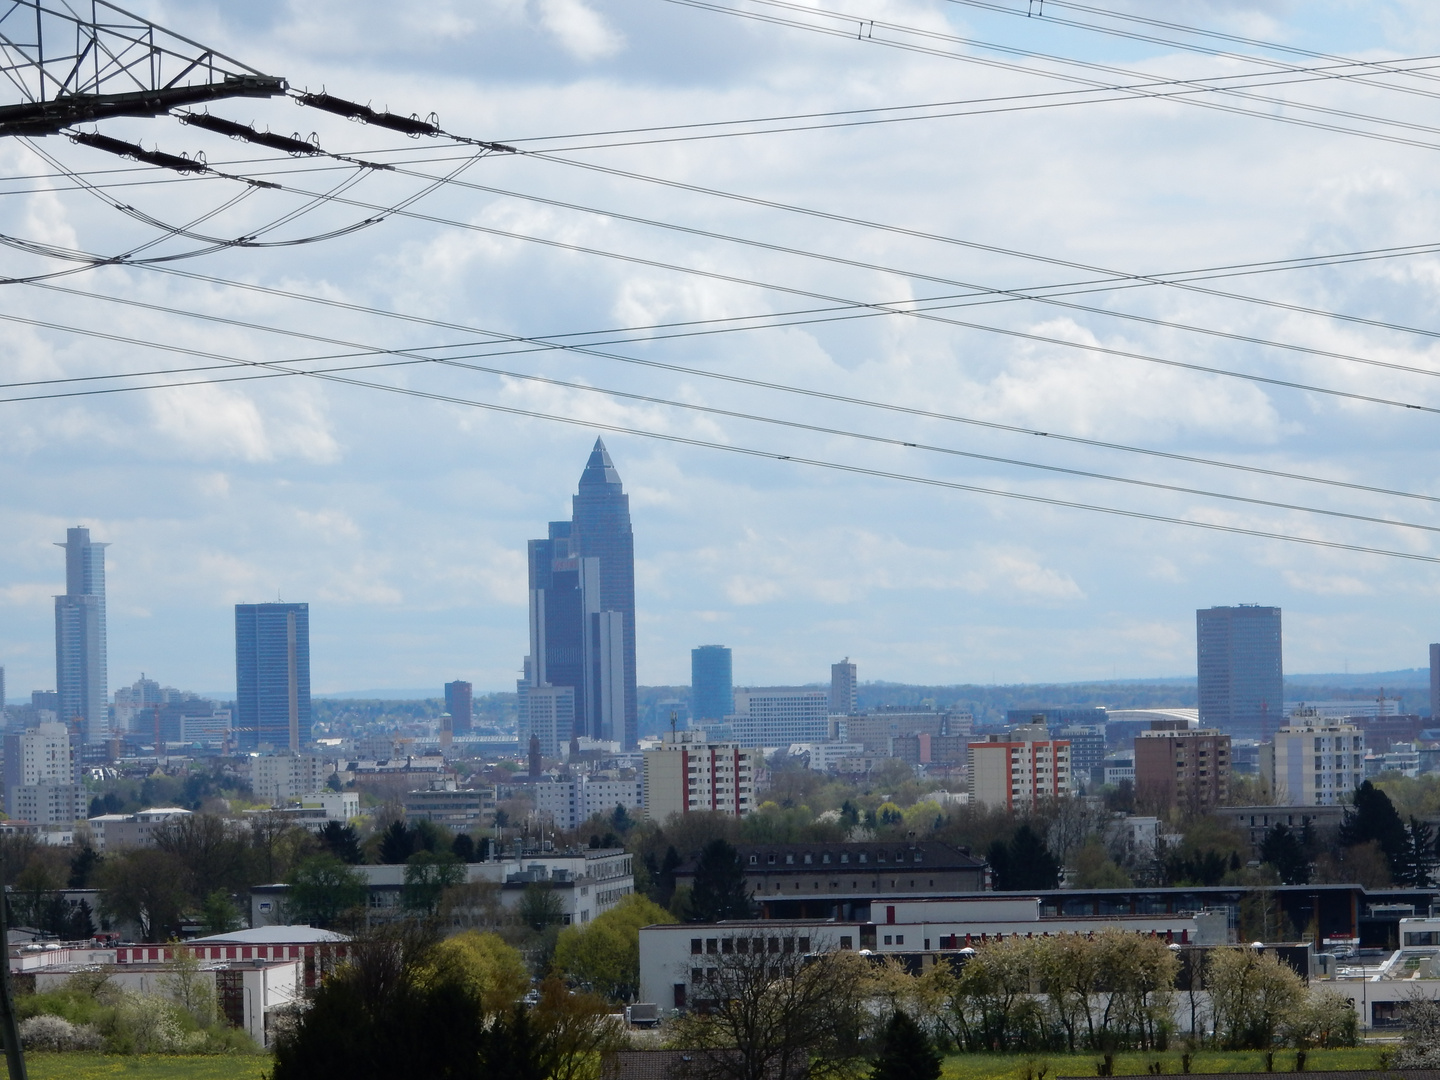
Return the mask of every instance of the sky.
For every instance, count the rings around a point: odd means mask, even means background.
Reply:
[[[694,645],[732,646],[736,684],[816,683],[847,655],[864,681],[1007,683],[1192,675],[1196,607],[1249,602],[1283,607],[1287,672],[1391,670],[1425,665],[1440,588],[1436,304],[1440,264],[1435,97],[1440,11],[1420,0],[1174,0],[1159,27],[1142,0],[1031,4],[1023,0],[696,0],[129,1],[131,11],[303,91],[324,92],[520,151],[404,135],[276,98],[214,101],[208,111],[350,158],[292,158],[166,118],[105,120],[102,133],[170,153],[203,154],[213,173],[184,177],[63,138],[0,138],[0,275],[0,334],[0,656],[12,701],[54,685],[53,595],[62,590],[64,529],[85,524],[108,548],[110,688],[140,677],[198,691],[233,688],[233,604],[279,598],[310,603],[315,692],[471,682],[481,691],[512,689],[526,648],[525,543],[565,516],[593,440],[603,436],[630,496],[636,555],[639,682],[685,684]]]

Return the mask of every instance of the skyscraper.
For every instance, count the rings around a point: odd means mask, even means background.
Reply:
[[[236,734],[239,750],[250,751],[263,749],[298,752],[309,739],[311,727],[310,670],[307,603],[236,604]]]
[[[1437,721],[1440,716],[1440,643],[1431,643],[1429,647],[1430,664],[1429,668],[1430,680],[1430,704],[1432,721]]]
[[[565,743],[573,736],[620,742],[626,749],[635,746],[637,713],[634,631],[634,556],[627,497],[603,443],[597,439],[573,501],[573,521],[550,522],[547,538],[528,542],[530,650],[521,682],[522,719],[527,688],[570,687],[573,691],[573,731],[557,737]],[[545,709],[549,724],[560,714],[553,709]]]
[[[733,689],[732,654],[730,649],[719,645],[706,645],[692,649],[691,714],[697,724],[703,726],[706,722],[722,720],[734,712]]]
[[[831,684],[829,710],[832,715],[850,715],[855,713],[857,708],[857,667],[846,658],[840,662],[831,666]]]
[[[1216,729],[1234,737],[1263,740],[1284,724],[1281,608],[1240,605],[1197,610],[1197,667],[1200,728]]]
[[[55,597],[56,675],[60,722],[78,724],[85,744],[103,743],[109,736],[106,637],[104,543],[92,543],[88,528],[68,528],[66,542],[58,545],[66,551],[66,593]]]
[[[472,683],[457,680],[444,685],[446,708],[452,719],[451,731],[455,734],[467,734],[471,731],[473,715]]]

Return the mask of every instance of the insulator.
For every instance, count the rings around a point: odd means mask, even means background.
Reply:
[[[227,137],[247,139],[254,133],[251,127],[208,114],[190,113],[182,113],[179,118],[182,123],[194,125]]]
[[[73,141],[117,155],[183,173],[202,173],[210,170],[201,155],[193,159],[156,151],[147,151],[143,147],[96,133],[75,132],[70,136]]]
[[[318,94],[304,93],[300,94],[297,99],[301,104],[356,120],[370,121],[376,115],[369,107],[344,100],[322,92]]]
[[[440,135],[442,131],[436,122],[428,119],[422,120],[413,115],[408,117],[387,112],[374,113],[367,118],[367,123],[393,130],[412,136],[429,135]]]
[[[305,156],[323,153],[314,136],[308,141],[297,135],[288,137],[267,132],[258,132],[252,127],[207,114],[188,113],[180,116],[181,121],[219,134],[264,146],[297,156]]]

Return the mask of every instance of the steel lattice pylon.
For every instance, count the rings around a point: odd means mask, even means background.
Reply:
[[[286,92],[285,80],[269,76],[198,43],[156,25],[103,0],[0,0],[0,72],[22,99],[20,104],[0,105],[0,135],[41,135],[54,133],[75,123],[117,116],[155,116],[179,106],[232,96],[270,97]]]

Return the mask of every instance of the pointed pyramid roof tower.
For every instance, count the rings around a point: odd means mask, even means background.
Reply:
[[[581,490],[602,486],[613,486],[617,491],[621,489],[621,480],[601,439],[597,438],[596,442],[580,479],[579,486]]]

